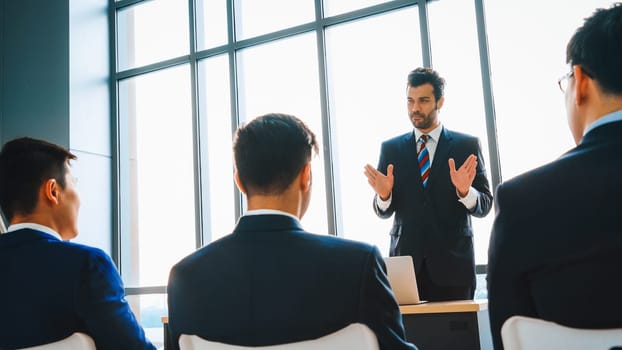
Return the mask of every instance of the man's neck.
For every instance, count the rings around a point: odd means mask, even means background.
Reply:
[[[299,211],[298,207],[287,202],[280,198],[269,196],[253,196],[247,200],[247,209],[250,210],[264,210],[262,209],[276,210],[288,213],[297,217],[300,218]]]
[[[60,232],[59,228],[56,222],[53,217],[44,213],[40,211],[35,210],[35,212],[26,215],[22,214],[14,214],[12,218],[9,223],[9,226],[26,223],[30,223],[39,225],[44,226],[49,228],[55,232]]]
[[[48,216],[35,213],[24,215],[19,214],[15,214],[9,223],[9,225],[12,225],[24,223],[33,223],[41,225],[52,228],[52,229],[56,230],[56,226],[53,221]]]

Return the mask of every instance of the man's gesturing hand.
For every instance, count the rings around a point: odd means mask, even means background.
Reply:
[[[393,169],[393,165],[389,164],[387,168],[387,174],[385,175],[379,171],[369,164],[367,164],[364,169],[365,176],[366,176],[370,185],[382,200],[387,200],[391,193],[394,182]]]
[[[455,162],[453,158],[448,159],[451,180],[455,187],[460,197],[465,197],[468,193],[476,174],[477,161],[477,157],[474,155],[472,153],[457,171],[455,167]]]

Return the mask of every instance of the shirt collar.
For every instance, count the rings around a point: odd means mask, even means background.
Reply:
[[[437,127],[427,134],[432,140],[437,141],[438,141],[442,132],[443,127],[440,123]],[[418,141],[421,136],[423,134],[419,129],[415,128],[414,130],[415,138]]]
[[[16,231],[22,229],[30,229],[46,233],[53,236],[58,239],[62,241],[63,240],[60,235],[60,234],[55,231],[52,229],[46,226],[34,223],[17,223],[19,224],[14,224],[9,226],[7,229],[7,233],[9,232]]]
[[[618,121],[622,121],[622,110],[619,110],[601,117],[595,121],[587,127],[584,133],[584,135],[595,128],[609,123]]]
[[[299,223],[299,219],[295,216],[290,213],[278,210],[270,209],[257,209],[255,210],[250,210],[245,213],[244,216],[263,215],[282,215],[291,217]]]

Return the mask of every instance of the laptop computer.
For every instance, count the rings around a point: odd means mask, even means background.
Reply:
[[[384,260],[387,270],[388,279],[397,301],[399,305],[411,305],[424,303],[425,301],[420,300],[415,273],[413,261],[411,256],[396,256],[392,257],[386,257]]]

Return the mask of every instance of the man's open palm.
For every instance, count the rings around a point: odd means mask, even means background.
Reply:
[[[391,193],[394,182],[393,169],[393,165],[389,164],[387,168],[387,174],[385,175],[379,171],[369,164],[367,164],[364,169],[365,176],[366,176],[370,185],[382,200],[387,200]]]
[[[476,173],[477,161],[477,157],[474,155],[472,153],[457,171],[455,167],[455,162],[453,158],[448,159],[451,180],[455,187],[461,197],[465,197],[467,194],[474,180]]]

